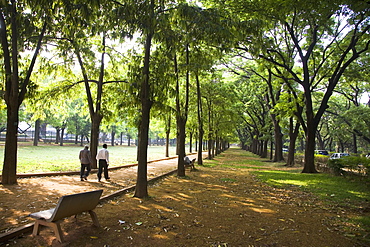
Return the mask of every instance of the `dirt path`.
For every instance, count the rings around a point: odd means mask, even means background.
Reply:
[[[80,181],[79,175],[68,176],[40,177],[35,177],[19,179],[17,185],[0,185],[0,234],[34,221],[26,216],[32,212],[44,210],[54,207],[60,197],[67,194],[71,194],[99,189],[104,189],[102,197],[108,195],[116,191],[136,184],[137,166],[130,166],[132,167],[115,170],[109,172],[110,177],[110,181],[103,180],[99,183],[97,179],[96,172],[91,174],[88,178],[88,181]],[[177,158],[148,163],[148,179],[158,176],[177,169]],[[189,155],[189,157],[196,158],[198,155]]]
[[[68,219],[62,225],[67,243],[61,244],[56,241],[53,232],[49,229],[42,230],[40,236],[33,237],[29,235],[8,243],[8,246],[130,246],[266,246],[362,246],[341,235],[331,223],[331,219],[338,215],[320,207],[309,194],[294,190],[278,190],[260,183],[253,178],[246,169],[213,167],[198,167],[197,171],[187,173],[186,179],[171,176],[159,181],[148,189],[151,197],[147,199],[132,198],[132,194],[120,196],[101,205],[95,210],[103,228],[98,229],[92,226],[88,215]],[[51,207],[62,194],[79,192],[103,187],[105,195],[119,187],[124,187],[122,180],[132,184],[136,178],[131,172],[135,173],[135,167],[111,173],[112,182],[99,183],[92,178],[87,182],[81,182],[78,177],[46,178],[28,179],[13,187],[1,187],[1,213],[12,211],[14,224],[19,224],[27,213]],[[162,161],[166,164],[151,164],[147,174],[155,175],[160,167],[166,166],[169,170],[173,169],[168,161]],[[7,201],[3,201],[4,194],[12,194]],[[1,224],[8,219],[1,217]]]

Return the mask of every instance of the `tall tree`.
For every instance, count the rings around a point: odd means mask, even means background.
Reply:
[[[133,83],[138,90],[138,97],[140,104],[140,115],[137,122],[139,131],[138,138],[138,168],[136,188],[134,196],[141,198],[148,196],[147,183],[147,151],[149,135],[150,112],[153,102],[151,93],[150,76],[150,65],[151,51],[154,33],[157,30],[160,23],[159,19],[165,8],[164,3],[158,5],[155,0],[137,3],[136,1],[127,1],[118,8],[117,12],[120,17],[122,22],[130,22],[135,30],[142,32],[144,43],[144,55],[142,63],[142,67],[141,76],[137,78],[139,80],[134,82]]]
[[[119,74],[107,73],[107,54],[115,52],[109,48],[107,42],[111,41],[121,34],[122,30],[116,32],[114,28],[117,25],[116,20],[116,12],[106,11],[116,7],[117,3],[112,1],[101,1],[95,0],[88,3],[75,4],[74,2],[68,2],[66,6],[58,17],[64,20],[67,24],[61,27],[59,33],[53,37],[57,43],[59,51],[59,55],[67,62],[76,66],[76,62],[81,72],[81,76],[71,84],[69,80],[64,88],[68,89],[80,83],[84,84],[91,122],[90,141],[90,149],[93,157],[95,157],[97,152],[99,141],[99,130],[103,117],[107,117],[111,114],[106,102],[110,102],[107,97],[109,94],[104,94],[104,84],[121,82],[123,81],[118,78]],[[92,168],[98,167],[94,158]],[[112,55],[110,62],[114,59]],[[96,54],[100,54],[100,60],[98,55]]]
[[[31,83],[31,77],[37,58],[42,46],[42,42],[47,30],[48,25],[50,22],[50,14],[53,10],[53,3],[48,1],[39,1],[36,3],[33,1],[20,1],[13,0],[9,1],[2,1],[0,4],[0,38],[3,61],[3,65],[5,73],[5,91],[3,96],[7,106],[7,128],[2,179],[2,184],[14,184],[17,182],[16,178],[17,156],[17,134],[19,119],[19,108],[26,96],[27,90]],[[21,63],[19,54],[27,50],[31,50],[33,54],[31,59],[26,67],[22,67],[24,60]]]
[[[303,90],[305,109],[302,113],[297,115],[306,136],[305,163],[302,173],[316,173],[314,159],[315,139],[318,125],[323,114],[328,107],[328,102],[341,77],[348,67],[352,63],[361,56],[365,55],[370,43],[368,32],[370,28],[369,19],[369,4],[364,1],[353,1],[349,3],[342,0],[326,2],[292,0],[279,2],[271,1],[250,1],[243,3],[239,1],[233,1],[226,6],[221,3],[224,8],[232,11],[235,16],[239,16],[249,28],[255,26],[256,33],[261,35],[247,36],[244,43],[249,49],[250,53],[254,54],[256,58],[264,59],[282,70],[286,80],[298,83]],[[319,90],[323,92],[319,107],[315,109],[313,103],[313,93]],[[292,93],[296,92],[297,99],[300,88],[292,88]],[[241,12],[240,9],[250,9],[248,13]]]
[[[179,66],[183,68],[184,82],[184,93],[177,92],[178,96],[177,105],[177,118],[179,138],[178,143],[179,147],[178,172],[178,176],[185,176],[185,171],[183,161],[185,154],[186,126],[189,108],[189,100],[190,74],[195,79],[199,88],[199,80],[202,70],[208,70],[221,53],[222,44],[228,43],[231,32],[224,23],[229,21],[224,19],[217,9],[205,9],[195,5],[183,4],[179,4],[176,14],[176,25],[174,28],[178,34],[179,45],[176,48],[182,52],[183,62],[184,66]],[[202,141],[199,141],[198,158],[198,163],[201,159],[201,147]],[[199,127],[199,136],[203,138],[203,132],[202,127]],[[215,56],[211,59],[207,52],[211,53]],[[178,97],[184,95],[182,103]],[[196,92],[200,98],[199,90]],[[176,89],[181,89],[178,85]],[[201,109],[198,109],[200,114]],[[175,65],[176,71],[178,70]]]

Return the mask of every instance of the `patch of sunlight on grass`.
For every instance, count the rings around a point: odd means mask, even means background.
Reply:
[[[313,193],[323,199],[336,204],[355,207],[361,204],[361,202],[370,198],[370,187],[368,183],[361,181],[351,180],[341,177],[320,173],[316,174],[298,173],[287,171],[265,170],[257,170],[251,172],[254,174],[263,182],[275,187],[280,187],[297,186],[303,190]]]
[[[347,192],[357,197],[362,198],[367,200],[368,199],[367,197],[368,195],[366,193],[357,191],[350,191],[350,190]]]
[[[220,164],[218,163],[220,162],[218,162],[214,160],[203,160],[203,165],[204,167],[208,167],[212,168],[210,167],[214,167]]]
[[[307,186],[308,184],[307,182],[296,180],[279,180],[272,179],[268,180],[268,183],[271,183],[277,185],[286,185],[303,186]]]

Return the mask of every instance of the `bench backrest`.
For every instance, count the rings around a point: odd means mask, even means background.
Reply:
[[[100,199],[101,193],[102,195],[103,190],[95,190],[97,191],[92,191],[64,196],[60,198],[51,218],[46,221],[52,222],[60,220],[67,217],[78,214],[82,212],[89,211],[95,209]]]

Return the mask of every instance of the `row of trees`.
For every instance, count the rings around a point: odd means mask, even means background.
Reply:
[[[289,135],[291,151],[300,135],[305,136],[305,164],[303,172],[315,172],[314,155],[317,136],[323,146],[327,138],[334,140],[333,125],[339,130],[338,121],[349,127],[349,132],[366,140],[369,136],[368,123],[359,121],[369,109],[359,103],[359,97],[368,91],[367,75],[369,36],[369,4],[359,0],[349,4],[344,1],[325,2],[293,0],[277,1],[227,1],[209,0],[191,4],[186,1],[154,1],[113,0],[67,1],[59,0],[21,1],[12,0],[0,3],[0,34],[3,60],[4,96],[7,113],[7,131],[2,184],[16,183],[17,130],[20,108],[32,113],[34,120],[59,119],[54,127],[67,125],[63,113],[73,107],[77,116],[88,115],[91,126],[89,137],[93,157],[97,151],[99,131],[102,125],[131,127],[138,130],[138,173],[135,197],[147,197],[147,151],[150,120],[154,118],[162,124],[167,139],[174,132],[178,142],[178,176],[185,176],[184,162],[186,137],[197,139],[201,151],[205,139],[209,142],[209,157],[212,158],[212,147],[216,147],[216,153],[224,147],[225,141],[231,141],[237,132],[242,143],[251,145],[254,152],[267,156],[268,143],[274,143],[274,160],[279,161],[283,159],[282,153],[284,134]],[[289,153],[288,164],[292,164],[294,152]],[[203,160],[199,151],[198,162]]]
[[[209,139],[220,147],[223,139],[227,138],[228,133],[219,131],[218,118],[232,114],[227,103],[212,96],[216,87],[223,91],[218,73],[208,74],[220,52],[215,46],[221,41],[214,39],[206,45],[204,37],[215,36],[213,28],[207,29],[209,25],[220,27],[220,23],[213,23],[212,13],[184,3],[146,1],[139,3],[135,1],[91,1],[84,3],[77,1],[14,1],[2,2],[0,25],[2,41],[4,92],[7,113],[6,142],[2,180],[2,184],[11,184],[16,182],[16,170],[17,130],[20,108],[30,110],[36,119],[45,119],[51,114],[57,122],[54,126],[64,129],[67,122],[63,117],[66,110],[74,106],[77,114],[82,114],[79,110],[87,109],[91,121],[90,142],[93,157],[97,150],[99,129],[102,121],[123,123],[138,129],[138,175],[135,196],[142,197],[147,195],[147,181],[146,166],[150,112],[154,113],[157,118],[164,121],[168,137],[173,115],[176,121],[179,159],[178,171],[180,176],[185,175],[183,160],[185,153],[185,133],[189,114],[189,105],[194,102],[198,102],[197,122],[207,121]],[[138,47],[128,50],[123,47],[127,40],[138,35],[137,42]],[[200,89],[202,82],[221,84],[207,89]],[[203,142],[203,137],[198,134],[200,146]],[[207,108],[208,114],[203,116],[202,110]],[[198,128],[204,133],[204,127],[202,123]],[[225,114],[215,113],[221,109]],[[191,81],[190,74],[194,77],[194,82]],[[206,106],[202,106],[200,102],[206,102]]]
[[[293,165],[294,152],[297,138],[302,131],[305,138],[305,160],[303,172],[312,173],[316,172],[314,161],[314,148],[324,148],[325,142],[336,141],[341,143],[346,133],[351,133],[354,139],[359,136],[368,143],[370,132],[366,119],[369,113],[369,107],[360,103],[360,97],[369,92],[368,74],[369,56],[369,30],[370,26],[369,3],[364,1],[333,1],[329,2],[305,1],[266,1],[262,4],[258,1],[230,1],[226,2],[214,1],[214,6],[222,7],[225,14],[242,19],[241,38],[233,49],[232,61],[236,61],[232,67],[227,60],[228,66],[237,74],[242,75],[240,81],[249,91],[243,99],[249,107],[246,111],[245,119],[246,125],[242,135],[249,134],[253,140],[253,148],[255,152],[265,156],[272,129],[275,143],[275,161],[282,161],[283,132],[288,133],[290,139],[288,165]],[[357,152],[355,140],[353,151]],[[319,141],[319,146],[316,145],[316,137]]]

